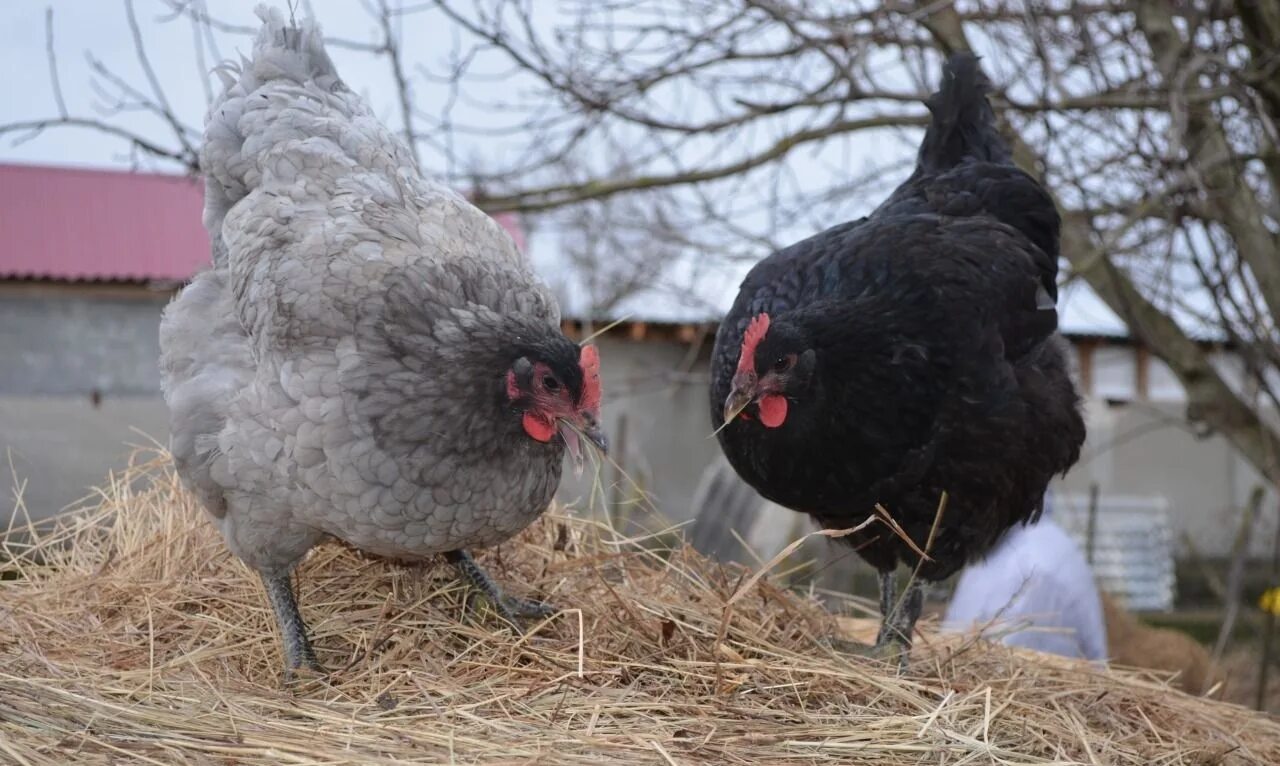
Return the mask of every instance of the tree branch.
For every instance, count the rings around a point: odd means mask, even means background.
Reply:
[[[125,9],[139,63],[149,83],[159,108],[157,111],[170,126],[186,154],[198,155],[187,136],[187,130],[176,117],[146,53],[146,47],[136,17],[133,0],[124,0]]]
[[[68,116],[68,112],[62,92],[60,78],[58,70],[54,42],[53,15],[53,8],[49,6],[46,10],[46,51],[52,90],[59,115],[65,120]]]
[[[1202,421],[1221,432],[1273,485],[1280,485],[1280,437],[1226,383],[1211,363],[1205,350],[1185,333],[1173,318],[1150,302],[1136,287],[1131,279],[1106,256],[1094,257],[1089,221],[1068,215],[1063,221],[1062,252],[1099,297],[1128,324],[1132,332],[1166,362],[1186,389],[1189,419]],[[947,52],[972,50],[961,20],[949,3],[944,8],[931,0],[918,0],[916,5],[925,15],[921,20]],[[1016,131],[1006,125],[1017,163],[1036,176],[1042,163]]]
[[[797,147],[844,134],[875,128],[928,124],[926,115],[887,115],[860,119],[838,120],[820,128],[798,131],[779,140],[765,150],[732,163],[702,170],[678,172],[666,175],[646,175],[611,181],[596,180],[584,183],[557,185],[501,196],[476,195],[476,204],[490,212],[522,211],[527,213],[549,210],[593,199],[603,199],[621,193],[696,184],[737,176],[783,158]]]
[[[413,123],[412,95],[402,62],[398,37],[392,28],[390,16],[391,12],[385,0],[378,0],[378,19],[383,32],[383,47],[388,57],[401,111],[403,137],[416,163],[421,167],[421,159],[415,138],[415,131]]]
[[[1179,99],[1186,111],[1185,138],[1187,161],[1201,187],[1202,197],[1198,202],[1212,219],[1220,221],[1230,231],[1240,255],[1248,264],[1261,293],[1273,316],[1280,315],[1280,241],[1265,225],[1265,211],[1254,192],[1243,179],[1243,168],[1237,163],[1229,161],[1234,153],[1220,124],[1215,120],[1205,104]],[[1139,26],[1145,34],[1165,80],[1179,96],[1193,77],[1183,77],[1183,51],[1185,46],[1166,2],[1159,0],[1140,0],[1137,16]]]
[[[220,32],[252,37],[258,33],[258,27],[234,24],[215,18],[190,0],[163,0],[171,9],[175,15],[185,15],[199,22],[208,28]],[[361,42],[339,37],[325,36],[324,41],[326,46],[368,53],[379,54],[386,52],[382,45]]]
[[[27,133],[28,135],[18,137],[14,143],[21,143],[30,140],[43,131],[51,128],[66,127],[89,129],[125,140],[133,147],[155,157],[175,161],[182,164],[190,173],[199,173],[198,155],[181,150],[175,150],[164,147],[142,136],[99,119],[70,116],[17,122],[0,125],[0,136],[12,133]]]

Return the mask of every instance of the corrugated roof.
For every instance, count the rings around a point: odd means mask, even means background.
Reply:
[[[203,184],[199,179],[164,174],[0,163],[0,278],[69,281],[119,281],[186,280],[209,263],[209,240],[202,224]],[[495,217],[523,251],[526,241],[516,216],[504,213]]]
[[[625,318],[632,321],[656,324],[692,324],[718,321],[732,306],[743,278],[754,263],[738,259],[710,258],[697,252],[673,264],[647,287],[630,294],[612,306],[606,316],[591,312],[591,282],[576,270],[564,253],[549,247],[539,249],[534,259],[539,271],[556,285],[563,315],[571,317],[589,317],[603,324],[612,319]],[[1127,339],[1130,334],[1124,322],[1082,280],[1075,280],[1060,289],[1058,304],[1059,326],[1063,333],[1070,336]],[[1207,329],[1192,335],[1206,341],[1218,337]],[[1182,295],[1184,301],[1196,300],[1196,294]]]
[[[202,182],[178,176],[78,168],[0,164],[0,277],[74,281],[89,280],[133,281],[158,280],[186,280],[209,261],[209,241],[201,223]]]

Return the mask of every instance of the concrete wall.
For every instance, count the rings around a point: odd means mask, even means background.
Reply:
[[[52,286],[20,283],[0,286],[0,403],[0,520],[6,519],[20,489],[27,512],[37,517],[47,516],[84,497],[113,469],[125,466],[133,447],[167,439],[167,413],[159,397],[158,352],[158,322],[169,293],[140,287],[80,286]]]
[[[597,478],[589,469],[579,481],[569,474],[562,483],[560,498],[600,512],[603,499],[625,501],[636,514],[655,507],[671,521],[692,519],[691,503],[703,468],[710,464],[720,447],[712,437],[708,402],[705,350],[690,373],[681,372],[689,354],[689,346],[673,341],[638,341],[604,338],[597,341],[601,353],[604,396],[602,418],[611,442],[610,459],[619,465],[604,465]]]
[[[0,394],[7,396],[44,395],[90,395],[93,391],[112,396],[153,396],[159,394],[158,353],[158,329],[160,313],[171,294],[141,288],[59,288],[9,286],[0,290],[0,360]]]
[[[15,506],[15,497],[20,488],[27,513],[36,518],[44,518],[84,498],[94,487],[102,485],[108,472],[126,466],[133,447],[167,443],[168,413],[158,395],[103,398],[97,407],[85,396],[0,395],[0,455],[6,460],[0,468],[0,530]]]
[[[1065,479],[1055,482],[1055,491],[1087,497],[1091,484],[1097,482],[1100,494],[1142,498],[1163,498],[1168,505],[1180,553],[1187,553],[1190,546],[1203,555],[1220,556],[1230,551],[1240,513],[1255,486],[1264,485],[1259,474],[1220,436],[1197,438],[1182,421],[1183,405],[1171,403],[1131,403],[1115,405],[1092,399],[1087,408],[1089,435],[1080,461]],[[1257,557],[1269,557],[1276,529],[1276,495],[1268,492],[1250,550]]]
[[[25,502],[32,513],[45,516],[80,498],[111,469],[124,465],[131,444],[166,443],[167,414],[158,394],[156,329],[160,310],[169,296],[138,289],[130,291],[61,290],[57,291],[0,290],[0,411],[0,455],[8,454],[19,479],[26,481]],[[606,500],[623,500],[636,514],[652,504],[673,522],[692,518],[691,502],[703,469],[719,449],[710,432],[706,388],[707,341],[691,361],[689,344],[650,336],[641,341],[615,334],[600,340],[605,393],[604,422],[614,446],[612,457],[627,471],[625,479],[610,465],[575,480],[569,472],[560,492],[561,500],[600,512]],[[1102,494],[1165,498],[1176,529],[1186,533],[1204,555],[1221,555],[1229,547],[1237,511],[1259,477],[1219,436],[1200,441],[1182,427],[1179,403],[1109,405],[1097,400],[1089,405],[1090,436],[1080,465],[1056,489],[1084,495],[1096,481]],[[8,512],[15,487],[6,464],[0,474],[0,518]],[[1275,514],[1268,511],[1254,545],[1260,555],[1269,549]]]

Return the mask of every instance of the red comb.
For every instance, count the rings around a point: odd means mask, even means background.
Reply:
[[[765,336],[770,325],[770,318],[767,313],[761,313],[751,320],[744,334],[737,369],[740,373],[754,371],[754,358],[756,349],[759,343]]]
[[[580,353],[580,366],[583,373],[583,386],[579,404],[580,408],[592,411],[599,409],[602,394],[599,369],[600,365],[597,348],[593,345],[588,345],[583,347]]]

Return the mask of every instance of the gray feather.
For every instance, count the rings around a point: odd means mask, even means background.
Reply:
[[[560,479],[561,446],[526,439],[500,395],[512,340],[559,336],[558,305],[501,227],[454,192],[420,174],[408,149],[340,79],[313,21],[293,26],[278,9],[257,9],[263,24],[249,59],[215,69],[226,86],[208,112],[201,158],[207,188],[204,221],[211,237],[214,261],[166,310],[161,329],[163,390],[171,412],[173,453],[180,475],[218,522],[232,550],[264,574],[283,572],[323,535],[334,535],[368,551],[407,558],[500,542],[520,531],[545,510]]]

